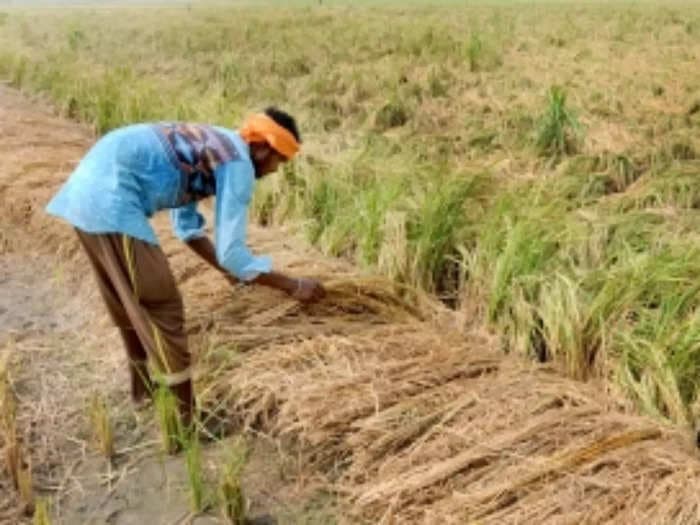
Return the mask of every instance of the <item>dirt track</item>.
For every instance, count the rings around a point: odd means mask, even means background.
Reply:
[[[331,521],[325,502],[307,505],[319,485],[340,496],[339,520],[351,523],[466,523],[695,523],[700,522],[700,465],[683,437],[646,418],[631,416],[597,384],[585,385],[562,378],[552,367],[539,367],[494,353],[489,337],[460,328],[455,316],[428,302],[420,315],[401,303],[381,281],[351,288],[358,274],[345,263],[326,259],[285,232],[252,228],[250,239],[253,249],[271,254],[280,268],[337,281],[336,294],[326,303],[307,310],[273,292],[249,288],[231,289],[170,236],[167,218],[157,216],[155,224],[186,299],[193,352],[199,354],[198,383],[204,402],[222,408],[282,451],[273,459],[254,454],[246,479],[255,512],[272,512],[283,523]],[[58,523],[171,523],[189,519],[201,523],[214,518],[189,516],[181,460],[159,458],[150,417],[132,410],[127,401],[122,351],[97,297],[89,272],[69,228],[45,216],[42,208],[93,139],[83,128],[6,89],[0,89],[0,129],[3,169],[0,173],[0,203],[4,209],[0,234],[0,352],[12,358],[20,421],[31,451],[36,489],[53,497]],[[116,427],[118,459],[109,471],[87,444],[86,402],[93,390],[108,398]],[[14,504],[8,480],[0,477],[0,518],[14,522]],[[279,475],[285,462],[294,463],[291,482]]]

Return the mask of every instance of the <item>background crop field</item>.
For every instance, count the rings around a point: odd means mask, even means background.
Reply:
[[[301,223],[308,237],[326,253],[345,257],[404,282],[433,292],[500,334],[504,350],[560,361],[573,377],[606,376],[648,412],[683,424],[691,420],[700,369],[700,216],[700,139],[700,9],[692,4],[537,2],[514,1],[377,3],[301,2],[234,3],[212,6],[5,9],[0,15],[0,74],[16,86],[49,96],[65,115],[92,123],[99,134],[129,122],[162,119],[209,121],[235,127],[248,112],[273,103],[291,111],[300,121],[306,154],[284,172],[259,186],[253,217],[262,224]]]

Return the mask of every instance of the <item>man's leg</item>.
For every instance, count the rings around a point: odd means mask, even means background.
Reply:
[[[96,240],[97,236],[84,233],[76,229],[80,241],[87,255],[93,269],[101,295],[113,321],[118,328],[127,354],[130,377],[132,401],[139,403],[146,399],[151,394],[153,387],[149,374],[147,363],[147,354],[124,307],[118,294],[111,282],[110,277],[104,266],[105,255],[102,250],[100,243]]]
[[[135,403],[140,403],[149,398],[153,391],[153,387],[148,368],[148,361],[147,354],[141,342],[135,329],[132,327],[128,328],[118,328],[128,356],[132,399]]]
[[[134,328],[138,340],[143,346],[155,371],[154,380],[171,390],[178,402],[178,407],[184,424],[189,425],[192,420],[195,402],[191,378],[190,357],[184,323],[184,306],[166,257],[160,247],[123,235],[99,235],[103,252],[111,254],[105,262],[106,271]]]

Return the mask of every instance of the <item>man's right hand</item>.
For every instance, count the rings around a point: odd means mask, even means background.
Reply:
[[[252,281],[256,284],[271,287],[285,292],[292,297],[300,301],[309,303],[321,300],[326,294],[325,290],[320,282],[314,279],[304,278],[297,279],[288,277],[281,273],[275,271],[261,274]]]
[[[315,279],[303,278],[299,278],[297,281],[297,289],[291,293],[292,297],[302,302],[309,303],[318,301],[324,298],[326,294],[325,290],[321,283]]]

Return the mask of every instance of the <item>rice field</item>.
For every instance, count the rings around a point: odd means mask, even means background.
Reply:
[[[187,3],[156,6],[0,7],[0,77],[21,90],[44,97],[64,117],[82,122],[99,134],[126,123],[159,119],[204,121],[235,127],[248,112],[273,103],[297,116],[304,141],[303,155],[282,173],[258,186],[252,218],[265,227],[294,228],[326,256],[339,257],[381,280],[336,279],[330,301],[315,314],[333,316],[345,313],[408,322],[447,315],[431,303],[431,295],[453,310],[465,332],[481,331],[502,351],[549,364],[572,379],[589,381],[662,425],[691,429],[700,413],[700,250],[698,242],[700,198],[700,7],[691,2],[479,2],[298,1],[290,2]],[[368,405],[353,413],[356,391],[340,365],[328,361],[324,385],[348,400],[347,413],[336,414],[319,399],[321,389],[303,389],[314,374],[300,365],[319,348],[302,346],[279,364],[258,356],[244,364],[215,362],[217,369],[250,378],[243,391],[223,380],[205,385],[214,400],[245,414],[247,425],[289,437],[325,472],[335,472],[357,519],[418,520],[434,504],[436,516],[449,516],[460,505],[473,509],[469,519],[549,519],[547,512],[521,496],[556,471],[582,467],[576,454],[592,457],[585,443],[570,456],[521,436],[503,436],[503,446],[519,457],[536,449],[554,465],[526,475],[516,465],[485,459],[484,476],[454,478],[446,456],[433,485],[422,482],[438,450],[457,448],[449,429],[486,416],[457,392],[438,391],[425,407],[447,403],[448,409],[409,414],[415,433],[402,438],[397,423],[405,414],[388,410],[404,396],[414,399],[420,391],[392,391],[382,419]],[[276,343],[273,337],[251,327],[284,324],[302,314],[293,303],[260,308],[244,331],[224,328],[206,340],[212,348],[235,339],[241,350]],[[412,344],[439,347],[408,328],[409,336],[392,346],[394,359],[376,365],[429,389],[436,385],[418,371],[434,367],[432,379],[448,373],[437,364],[438,354],[411,354]],[[345,343],[342,329],[320,345],[350,369],[367,350]],[[596,414],[589,420],[636,443],[660,438],[655,427],[623,427]],[[588,390],[564,400],[572,436],[586,433],[575,421],[581,404],[598,414],[599,404]],[[473,486],[488,483],[511,468],[523,485],[474,492]],[[403,493],[389,474],[413,468],[415,485]],[[531,504],[502,510],[495,495],[501,489]],[[627,498],[647,498],[611,490],[608,507],[601,505],[601,516]],[[470,488],[470,493],[448,497],[442,491],[446,479]],[[266,385],[280,377],[299,382],[269,393]],[[678,523],[691,523],[694,510],[677,508]],[[192,321],[206,326],[209,316],[195,307]],[[660,510],[636,507],[644,518],[662,515]],[[475,358],[458,351],[454,367]],[[681,465],[684,457],[670,453],[668,464]],[[601,448],[618,446],[595,434]],[[671,491],[685,482],[665,478]],[[649,454],[648,473],[660,469]],[[440,433],[422,434],[441,421]],[[363,467],[377,474],[373,480],[363,477]],[[635,471],[615,473],[631,481]],[[406,361],[417,367],[405,377]],[[579,497],[571,488],[570,505]]]

